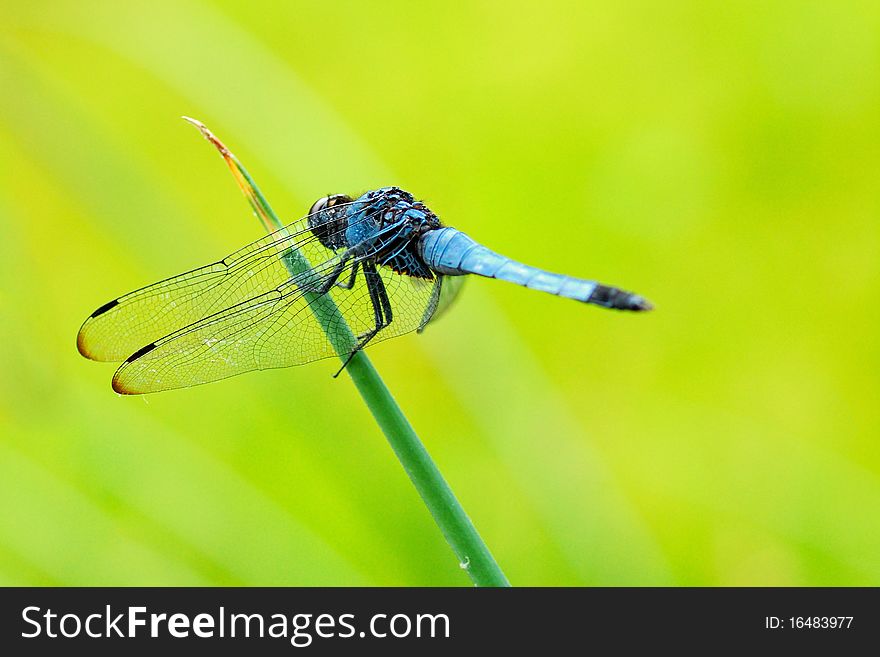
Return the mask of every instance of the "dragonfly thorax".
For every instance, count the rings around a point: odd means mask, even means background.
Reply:
[[[346,195],[338,194],[319,199],[311,208],[309,216],[309,228],[323,246],[334,251],[356,248],[359,257],[365,257],[398,273],[421,278],[434,278],[431,270],[421,259],[417,246],[419,238],[427,232],[442,227],[438,217],[426,206],[404,190],[394,187],[387,187],[365,193],[355,200]]]
[[[399,274],[420,278],[433,279],[433,273],[419,255],[417,245],[421,235],[441,227],[440,219],[426,206],[417,200],[408,192],[396,187],[388,187],[363,194],[349,209],[349,226],[346,233],[350,245],[366,242],[371,245],[377,263],[388,267]]]

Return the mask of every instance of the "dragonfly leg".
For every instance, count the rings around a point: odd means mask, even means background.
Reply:
[[[391,305],[386,288],[380,274],[375,269],[375,265],[373,265],[373,269],[376,286],[375,288],[383,310],[384,319],[383,328],[389,326],[393,319],[393,314]]]
[[[338,286],[343,289],[351,289],[355,282],[359,263],[358,258],[363,257],[364,245],[358,245],[348,249],[340,256],[339,261],[321,286],[316,292],[322,295],[327,294],[334,286]],[[339,279],[342,275],[347,264],[352,258],[355,258],[355,262],[348,280],[346,283],[338,283]]]
[[[378,332],[389,325],[393,318],[391,306],[384,283],[376,268],[375,263],[370,262],[362,264],[374,311],[375,323],[374,328],[359,336],[361,342],[358,349],[362,349]]]
[[[392,311],[391,306],[384,283],[373,262],[366,261],[361,264],[373,308],[375,324],[373,328],[359,335],[358,342],[350,353],[340,369],[334,375],[334,379],[344,370],[356,353],[366,347],[369,342],[384,328],[392,322]]]
[[[355,283],[359,265],[356,261],[353,266],[351,274],[347,282],[337,282],[335,286],[342,289],[351,290]]]
[[[327,278],[326,277],[321,285],[312,291],[320,295],[325,295],[336,285],[344,270],[350,257],[349,252],[346,252],[341,258]],[[352,275],[351,279],[353,280],[354,276]]]

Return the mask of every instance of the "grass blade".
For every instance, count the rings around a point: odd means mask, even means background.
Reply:
[[[507,579],[407,419],[365,353],[361,350],[351,359],[346,370],[405,470],[464,569],[477,586],[510,586]],[[217,148],[256,215],[269,233],[285,228],[250,175],[230,150],[202,123],[192,118],[182,117],[198,128],[206,139]],[[338,326],[348,327],[330,295],[307,294],[309,304],[340,358],[346,359],[356,341],[350,330],[340,332]],[[291,255],[284,257],[284,263],[292,275],[298,275],[311,266],[296,250],[290,250]]]

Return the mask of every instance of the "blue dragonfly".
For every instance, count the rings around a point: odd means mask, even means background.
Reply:
[[[343,370],[353,355],[369,344],[421,329],[440,312],[463,275],[471,274],[508,281],[532,289],[607,308],[630,311],[647,311],[653,306],[642,296],[614,287],[530,267],[496,253],[452,227],[445,227],[427,206],[399,187],[385,187],[354,198],[339,193],[317,200],[305,217],[248,245],[220,261],[149,285],[104,304],[88,317],[79,331],[77,342],[81,355],[97,361],[123,361],[112,379],[113,389],[122,394],[142,394],[203,384],[250,371],[297,365],[327,357],[347,355]]]

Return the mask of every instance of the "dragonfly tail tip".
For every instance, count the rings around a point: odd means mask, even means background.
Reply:
[[[650,311],[654,309],[654,305],[649,301],[643,297],[637,295],[633,295],[631,299],[631,305],[629,309],[640,312]]]
[[[652,303],[640,295],[618,288],[599,284],[596,286],[586,302],[612,309],[641,312],[652,310],[654,307]]]

